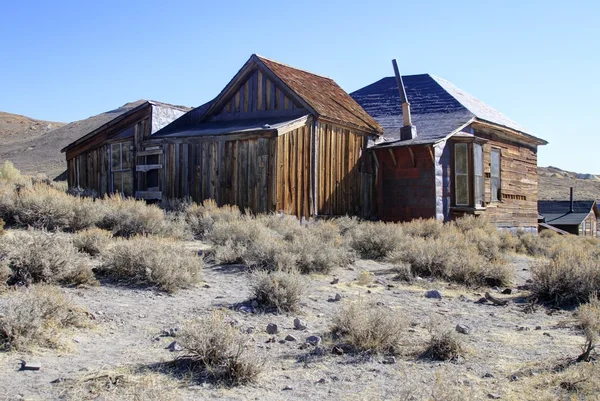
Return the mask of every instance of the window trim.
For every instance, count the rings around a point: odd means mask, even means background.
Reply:
[[[131,156],[130,159],[130,166],[127,168],[123,168],[123,152],[126,147],[126,151],[130,152],[132,141],[122,141],[120,142],[114,142],[109,144],[110,148],[110,180],[111,192],[114,193],[118,192],[125,195],[124,189],[123,178],[121,178],[121,182],[119,188],[115,188],[115,182],[114,177],[115,173],[124,173],[131,172],[131,178],[132,186],[131,191],[133,191],[133,174],[131,166]],[[113,160],[114,148],[117,144],[119,147],[119,168],[113,170]]]
[[[457,142],[453,144],[454,166],[453,172],[454,188],[454,202],[455,206],[462,206],[462,207],[471,205],[471,187],[469,155],[469,144],[464,142]],[[458,183],[457,176],[459,175],[457,171],[457,148],[460,146],[464,146],[466,150],[466,167],[465,165],[466,172],[463,174],[459,174],[462,176],[466,176],[467,182],[467,203],[459,203],[457,198],[458,190]]]
[[[502,202],[502,153],[500,148],[496,147],[492,147],[490,150],[490,202]],[[498,154],[498,176],[494,177],[493,173],[493,163],[494,153]],[[498,179],[497,189],[494,197],[493,184],[494,178]]]
[[[486,174],[484,169],[485,149],[484,145],[487,141],[480,138],[469,138],[468,140],[462,139],[452,141],[451,156],[451,176],[453,180],[451,198],[451,208],[458,210],[486,210],[486,196],[485,192],[486,178]],[[457,203],[457,171],[456,167],[457,161],[456,152],[457,146],[466,146],[467,152],[467,171],[468,195],[468,203]],[[480,159],[481,171],[481,192],[478,204],[475,191],[476,189],[475,164],[476,160],[475,153],[475,145],[481,146],[481,155]]]

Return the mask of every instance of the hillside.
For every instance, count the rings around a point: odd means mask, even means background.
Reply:
[[[31,174],[43,173],[53,178],[59,175],[66,170],[66,163],[64,154],[60,153],[60,149],[91,131],[99,127],[120,115],[144,102],[146,100],[140,100],[133,102],[127,103],[121,107],[78,121],[67,124],[42,121],[35,120],[27,117],[0,112],[0,161],[9,160],[24,173]]]
[[[565,200],[569,198],[569,188],[574,186],[575,192],[575,199],[582,200],[600,199],[600,175],[578,173],[566,171],[556,167],[550,166],[548,167],[538,167],[539,179],[539,199],[544,200]]]

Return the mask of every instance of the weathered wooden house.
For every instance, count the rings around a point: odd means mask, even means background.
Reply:
[[[211,198],[220,205],[231,204],[257,212],[286,212],[301,217],[320,215],[372,215],[374,204],[374,179],[372,167],[365,155],[368,141],[381,135],[382,131],[377,122],[331,79],[285,65],[253,54],[214,100],[187,113],[158,132],[141,140],[138,154],[149,155],[144,164],[138,157],[135,169],[143,174],[158,171],[158,184],[143,188],[138,186],[136,197],[148,199],[189,197],[198,202]]]
[[[138,186],[148,187],[157,184],[158,174],[135,174],[137,160],[145,164],[145,158],[151,154],[140,151],[139,144],[190,109],[158,102],[141,100],[112,111],[76,123],[74,128],[82,132],[83,136],[60,150],[66,154],[68,184],[70,188],[81,188],[94,191],[100,195],[119,192],[127,196],[133,196]]]
[[[400,77],[397,73],[395,77],[387,77],[352,93],[352,97],[383,127],[385,139],[371,148],[378,166],[377,185],[379,219],[390,221],[406,221],[417,218],[434,218],[445,221],[464,215],[486,215],[501,228],[537,231],[537,147],[548,143],[530,134],[527,130],[487,105],[443,79],[427,74]]]
[[[574,235],[585,236],[598,237],[600,229],[598,222],[600,215],[600,210],[596,201],[592,200],[574,200],[573,187],[571,191],[570,199],[565,201],[549,200],[538,201],[538,208],[541,219],[540,226],[542,229],[548,226],[561,230]]]

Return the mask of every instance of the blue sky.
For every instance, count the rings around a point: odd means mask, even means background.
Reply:
[[[458,1],[242,1],[213,2],[193,1],[33,1],[5,2],[0,3],[0,110],[46,120],[70,122],[103,112],[141,98],[191,106],[201,104],[215,97],[253,52],[334,79],[349,93],[392,73],[390,59],[397,58],[402,74],[432,73],[448,80],[487,103],[551,143],[539,149],[539,166],[551,165],[580,172],[600,173],[600,160],[594,139],[600,132],[597,120],[600,110],[600,1],[545,1]]]

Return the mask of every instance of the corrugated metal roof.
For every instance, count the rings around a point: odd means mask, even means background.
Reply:
[[[442,140],[476,119],[485,121],[520,132],[529,136],[526,129],[486,104],[446,80],[427,74],[402,76],[411,110],[412,121],[417,129],[417,137],[411,140],[403,141],[397,144],[407,145],[433,143]],[[400,135],[400,129],[403,125],[403,119],[401,101],[395,77],[387,77],[349,94],[384,128],[384,136],[387,142],[399,141]]]

